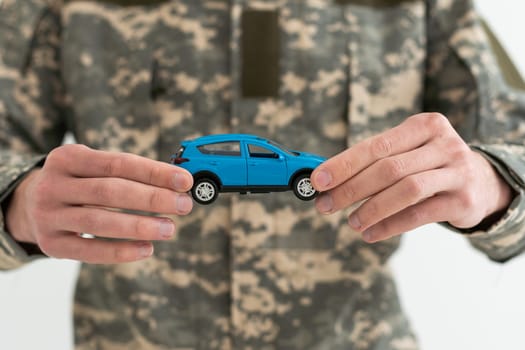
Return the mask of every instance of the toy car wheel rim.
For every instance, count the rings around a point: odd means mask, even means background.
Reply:
[[[315,195],[316,191],[313,187],[309,178],[304,178],[300,180],[299,180],[297,184],[297,192],[302,196],[306,198],[310,197],[314,195]]]
[[[213,199],[215,195],[215,189],[213,185],[211,183],[207,182],[203,182],[198,184],[195,190],[196,195],[200,200],[205,202],[213,200]]]

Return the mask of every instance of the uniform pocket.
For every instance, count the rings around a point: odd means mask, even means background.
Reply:
[[[457,30],[451,37],[448,44],[457,61],[455,65],[447,66],[445,72],[450,78],[448,84],[455,84],[456,95],[461,90],[464,97],[450,104],[457,105],[450,115],[456,114],[464,120],[469,119],[469,123],[463,122],[459,133],[469,141],[475,139],[484,142],[496,142],[505,137],[509,125],[506,121],[504,113],[506,108],[500,104],[504,102],[505,82],[487,37],[477,17],[472,12],[468,22],[464,27]],[[449,90],[455,86],[448,86]],[[465,129],[467,124],[469,129]]]

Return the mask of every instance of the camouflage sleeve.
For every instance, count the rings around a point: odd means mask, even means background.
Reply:
[[[44,159],[46,153],[61,143],[66,128],[63,115],[63,90],[60,77],[59,63],[60,24],[58,7],[45,0],[12,1],[6,0],[0,6],[0,205],[5,210],[9,196],[21,179]],[[0,270],[15,268],[33,259],[21,245],[14,241],[10,234],[6,231],[3,209],[0,213]]]
[[[525,248],[525,136],[525,91],[514,88],[505,79],[487,35],[471,1],[429,0],[428,5],[428,58],[425,94],[425,109],[440,112],[447,116],[456,129],[474,150],[485,156],[499,173],[515,191],[515,196],[508,210],[493,224],[468,230],[459,230],[447,225],[451,229],[466,234],[473,246],[482,251],[494,261],[505,261],[521,253]]]

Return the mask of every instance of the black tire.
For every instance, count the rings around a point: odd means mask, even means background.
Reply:
[[[310,174],[305,173],[299,175],[295,178],[293,182],[292,189],[296,197],[304,201],[308,201],[313,199],[317,196],[318,192],[313,188],[310,179]]]
[[[196,180],[193,187],[191,191],[193,199],[200,204],[207,205],[213,203],[217,199],[219,191],[218,192],[218,187],[215,181],[209,178],[201,178]]]

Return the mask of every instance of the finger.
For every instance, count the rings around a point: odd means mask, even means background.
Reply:
[[[57,258],[78,260],[86,263],[99,264],[109,264],[130,262],[140,260],[148,257],[153,254],[153,246],[150,242],[112,241],[96,239],[86,239],[73,234],[60,234],[48,239],[39,246],[46,255]]]
[[[68,207],[60,211],[60,218],[57,220],[60,225],[60,230],[72,232],[76,232],[89,233],[99,237],[129,239],[141,241],[164,240],[171,239],[175,232],[175,226],[172,220],[168,218],[161,218],[129,214],[112,211],[99,208],[85,207]]]
[[[450,191],[458,188],[463,182],[455,172],[450,169],[437,169],[409,176],[383,191],[372,197],[352,213],[349,218],[349,223],[355,230],[362,231],[383,220],[415,204],[433,196],[438,193]]]
[[[175,190],[179,192],[186,192],[191,189],[193,181],[191,174],[185,169],[166,163],[127,153],[110,152],[94,150],[82,145],[70,145],[60,150],[58,156],[63,159],[67,173],[73,176],[89,178],[98,177],[108,177],[123,178],[151,185]]]
[[[316,200],[316,206],[321,213],[328,214],[350,206],[355,203],[371,196],[391,186],[403,178],[410,175],[422,172],[440,167],[446,164],[448,160],[447,154],[439,147],[439,143],[432,142],[414,150],[380,160],[365,169],[352,178],[331,190],[323,193]]]
[[[75,205],[86,205],[135,210],[165,214],[169,214],[186,215],[192,210],[192,199],[185,193],[179,193],[166,189],[152,186],[118,178],[77,178],[68,181],[64,181],[62,193],[64,203]]]
[[[380,134],[372,137],[361,142],[341,153],[329,159],[315,169],[312,175],[312,183],[315,189],[321,192],[329,190],[341,184],[357,174],[378,160],[415,149],[428,142],[435,135],[435,131],[443,129],[447,122],[446,118],[437,114],[430,113],[426,114],[420,114],[409,118],[399,125]]]
[[[430,198],[415,205],[409,207],[387,218],[372,226],[363,232],[363,239],[368,242],[371,243],[387,239],[401,234],[427,224],[438,222],[446,221],[451,211],[455,206],[455,201],[451,194],[442,194]]]

